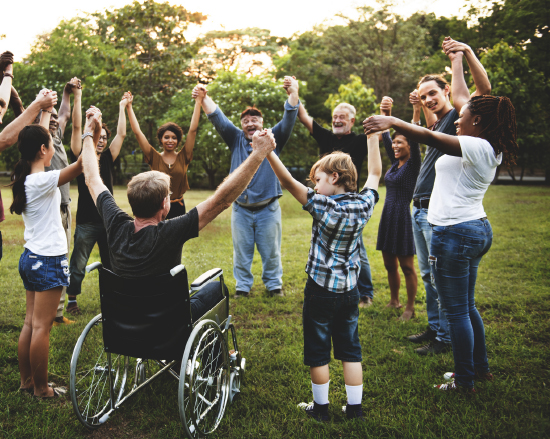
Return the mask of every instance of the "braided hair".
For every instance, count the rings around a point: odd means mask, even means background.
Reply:
[[[481,116],[480,122],[482,129],[480,137],[486,139],[492,146],[496,154],[503,153],[503,164],[509,167],[515,164],[519,148],[517,144],[517,132],[515,110],[509,98],[502,96],[500,97],[496,96],[485,95],[473,97],[468,103],[469,110],[472,114]]]

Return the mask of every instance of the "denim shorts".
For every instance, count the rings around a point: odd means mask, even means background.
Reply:
[[[333,293],[315,283],[312,279],[308,278],[304,291],[303,320],[304,342],[304,364],[311,367],[323,366],[329,363],[331,358],[331,341],[333,345],[335,359],[347,362],[361,362],[362,358],[358,332],[358,313],[359,293],[357,287],[350,291],[343,293]]]
[[[31,291],[44,291],[61,286],[65,287],[69,285],[69,265],[66,255],[56,256],[43,256],[37,255],[25,248],[20,258],[19,265],[19,272],[26,290]]]

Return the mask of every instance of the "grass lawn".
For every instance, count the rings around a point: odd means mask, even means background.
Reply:
[[[227,409],[224,419],[213,437],[226,438],[311,438],[368,437],[401,438],[550,437],[550,278],[550,187],[495,186],[489,188],[484,204],[494,232],[493,246],[482,262],[479,273],[476,299],[485,323],[489,360],[495,383],[478,383],[476,396],[444,394],[431,387],[442,382],[442,374],[453,370],[452,353],[426,358],[417,356],[413,351],[416,346],[406,341],[404,336],[424,330],[427,323],[424,301],[425,294],[421,280],[417,297],[416,318],[407,323],[397,322],[398,312],[386,310],[389,292],[381,254],[375,250],[377,232],[383,201],[376,207],[374,215],[364,232],[375,288],[374,305],[360,313],[360,335],[363,351],[365,423],[347,422],[340,408],[346,401],[341,365],[332,361],[330,393],[332,421],[325,425],[318,424],[296,408],[297,403],[312,400],[308,368],[302,364],[301,312],[306,275],[304,269],[310,243],[311,218],[287,192],[281,200],[284,221],[282,249],[285,296],[282,300],[268,298],[261,281],[261,261],[257,253],[252,268],[256,280],[250,299],[230,302],[241,350],[247,359],[247,375],[240,399]],[[52,402],[40,402],[18,392],[19,382],[17,343],[25,312],[25,295],[17,267],[23,244],[23,223],[21,217],[8,214],[0,227],[4,238],[4,255],[0,265],[0,304],[0,438],[183,438],[177,405],[177,382],[167,374],[128,402],[99,430],[90,433],[78,423],[69,399]],[[222,267],[232,295],[235,286],[232,274],[232,249],[229,211],[224,213],[184,247],[183,263],[188,267],[190,280],[212,267]],[[50,380],[68,386],[70,358],[77,338],[88,321],[99,312],[98,278],[95,272],[85,278],[79,305],[85,312],[74,325],[52,328],[49,366]],[[185,196],[188,209],[203,200],[212,192],[192,191]],[[115,196],[121,208],[129,210],[124,187],[116,187]],[[11,204],[11,190],[2,188],[5,209]],[[89,262],[100,260],[97,246]],[[76,185],[72,185],[72,198],[77,199]],[[74,219],[77,201],[72,201]],[[405,301],[404,284],[400,298]]]

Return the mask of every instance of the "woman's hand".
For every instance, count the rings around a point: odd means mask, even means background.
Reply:
[[[363,126],[365,134],[369,135],[382,131],[390,129],[392,127],[394,118],[390,116],[371,116],[363,121]]]
[[[393,99],[391,98],[392,97],[384,96],[381,102],[380,107],[380,111],[381,115],[386,116],[391,116],[391,111],[393,103]]]
[[[131,101],[133,100],[133,97],[130,92],[125,92],[119,104],[120,107],[123,108],[128,107],[126,106],[131,105]]]
[[[196,100],[198,99],[202,101],[206,96],[207,95],[207,91],[206,87],[202,84],[197,84],[192,91],[192,98]]]

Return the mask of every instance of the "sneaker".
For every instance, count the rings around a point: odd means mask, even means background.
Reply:
[[[476,372],[475,375],[475,380],[484,381],[494,381],[494,375],[488,372],[486,373],[480,374]],[[449,372],[444,374],[444,379],[447,381],[453,380],[455,377],[455,373]]]
[[[435,340],[419,348],[415,349],[415,352],[420,355],[427,355],[432,354],[436,355],[450,351],[452,348],[450,344],[447,344],[438,340]]]
[[[437,333],[436,331],[433,331],[429,326],[427,330],[420,333],[405,337],[410,341],[416,343],[421,343],[434,341],[436,337]]]
[[[359,308],[365,308],[369,307],[373,304],[373,300],[369,297],[367,296],[365,296],[360,298],[359,305],[358,303]]]
[[[363,416],[362,408],[361,404],[353,405],[347,404],[346,406],[342,406],[342,410],[344,414],[345,413],[348,420],[357,419],[364,421],[365,419]]]
[[[439,389],[437,390],[446,391],[451,391],[467,393],[476,393],[475,389],[473,387],[471,388],[462,387],[457,385],[454,379],[452,379],[452,380],[446,383],[438,385],[434,385],[433,387]]]
[[[77,316],[82,314],[81,310],[80,309],[76,303],[74,304],[70,304],[66,307],[65,311],[74,316]]]
[[[305,410],[306,414],[310,417],[314,419],[319,422],[328,422],[329,420],[328,410],[329,404],[321,405],[314,402],[308,403],[302,403],[298,404],[298,408]]]
[[[270,296],[273,297],[284,297],[284,293],[283,293],[282,289],[276,289],[269,291]]]
[[[245,298],[249,297],[250,292],[246,292],[241,290],[236,290],[235,297],[236,299],[241,298]]]
[[[57,326],[74,324],[76,322],[71,320],[63,316],[60,317],[57,317],[54,319],[53,326]]]

